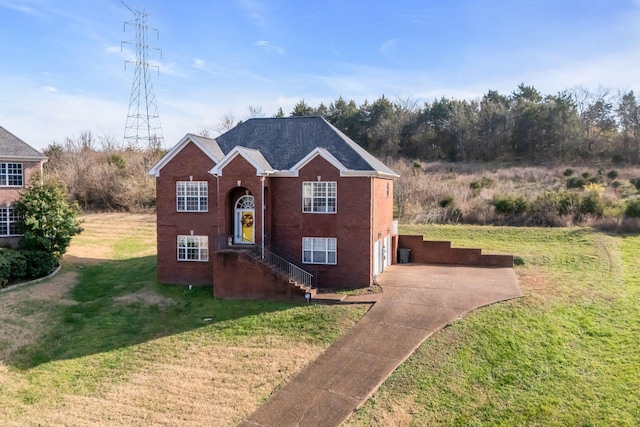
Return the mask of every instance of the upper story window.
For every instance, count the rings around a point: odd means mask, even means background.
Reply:
[[[0,186],[23,186],[23,165],[20,163],[0,163]]]
[[[14,236],[19,235],[18,227],[17,226],[18,216],[13,208],[0,208],[0,236]]]
[[[337,182],[314,181],[309,182],[303,182],[303,213],[336,213],[337,203]]]
[[[208,236],[179,235],[177,238],[177,243],[178,261],[208,261]]]
[[[336,264],[337,262],[336,258],[337,252],[337,238],[306,237],[303,237],[302,241],[303,257],[303,263],[308,264]]]
[[[177,211],[182,212],[208,212],[208,183],[205,181],[178,181],[176,184],[177,206]]]

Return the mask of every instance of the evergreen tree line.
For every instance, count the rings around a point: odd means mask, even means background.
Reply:
[[[472,100],[442,98],[422,104],[413,99],[390,100],[383,96],[371,103],[366,101],[360,105],[340,97],[329,105],[309,106],[303,99],[296,104],[290,116],[318,115],[323,117],[367,150],[381,157],[404,157],[425,161],[441,160],[458,161],[524,160],[528,162],[573,161],[607,161],[636,164],[640,161],[640,104],[632,90],[614,93],[604,89],[592,91],[579,86],[553,95],[543,95],[534,87],[522,83],[509,96],[490,90],[480,99]],[[285,117],[281,108],[275,117]]]

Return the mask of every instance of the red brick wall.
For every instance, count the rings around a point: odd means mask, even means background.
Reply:
[[[375,204],[374,210],[373,231],[373,241],[384,240],[386,236],[392,235],[393,219],[393,180],[380,178],[372,178],[374,189],[374,196],[373,201]],[[392,247],[387,248],[387,255],[393,263],[393,241],[391,239]]]
[[[300,293],[296,293],[283,276],[263,266],[239,252],[228,251],[215,253],[214,280],[214,297],[232,299],[256,299],[281,300],[299,302],[304,302],[304,296]]]
[[[213,278],[212,258],[217,231],[216,218],[216,208],[217,198],[215,177],[209,174],[209,170],[215,166],[214,162],[207,156],[193,143],[188,143],[174,158],[161,169],[160,176],[156,178],[157,209],[157,244],[158,248],[157,277],[160,282],[180,284],[211,285]],[[208,181],[208,212],[204,213],[188,212],[177,212],[176,199],[176,181],[189,181],[191,177],[195,181]],[[209,262],[177,261],[177,235],[190,235],[192,230],[194,235],[205,235],[209,237]]]
[[[371,282],[371,214],[370,210],[371,190],[371,177],[341,177],[338,170],[321,157],[316,157],[300,170],[298,178],[276,178],[272,180],[271,205],[272,242],[275,247],[286,252],[299,261],[302,259],[302,237],[337,237],[337,265],[308,264],[306,268],[319,272],[319,285],[323,287],[362,287],[369,286]],[[302,182],[307,181],[317,181],[320,175],[322,181],[337,181],[337,214],[320,214],[302,213]]]
[[[513,255],[482,255],[481,249],[451,248],[451,242],[445,241],[424,241],[422,236],[416,235],[399,235],[398,248],[408,248],[411,250],[409,260],[412,263],[434,264],[457,265],[487,267],[513,267]]]
[[[8,204],[11,204],[19,198],[20,191],[26,186],[30,185],[33,175],[40,171],[40,161],[7,161],[5,162],[13,163],[21,163],[23,166],[23,187],[18,188],[14,187],[0,187],[0,206],[4,207]],[[4,162],[6,160],[0,160],[0,162]]]

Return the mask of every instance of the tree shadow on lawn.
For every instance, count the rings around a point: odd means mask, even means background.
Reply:
[[[54,306],[47,309],[48,321],[38,340],[19,349],[6,362],[19,369],[29,369],[48,362],[76,358],[126,347],[207,326],[216,328],[215,334],[229,336],[252,332],[261,325],[260,315],[291,309],[295,304],[284,302],[222,300],[212,298],[212,287],[195,287],[159,285],[156,280],[156,256],[104,262],[92,265],[74,263],[69,267],[79,272],[79,282],[70,292],[69,297],[74,303]],[[287,317],[287,322],[305,321]],[[239,325],[232,320],[244,319]]]

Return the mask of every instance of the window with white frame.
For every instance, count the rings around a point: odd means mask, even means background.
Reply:
[[[303,263],[308,264],[337,264],[337,238],[306,237],[303,237],[302,241],[303,253]]]
[[[208,212],[208,183],[205,181],[178,181],[176,184],[177,206],[177,211],[182,212]]]
[[[337,201],[337,182],[319,181],[311,181],[309,182],[303,182],[303,213],[336,213]]]
[[[178,261],[208,261],[208,236],[179,235],[177,239]]]
[[[0,208],[0,236],[15,236],[19,235],[17,224],[18,220],[18,216],[13,208]]]
[[[0,186],[23,186],[23,165],[20,163],[0,163]]]

